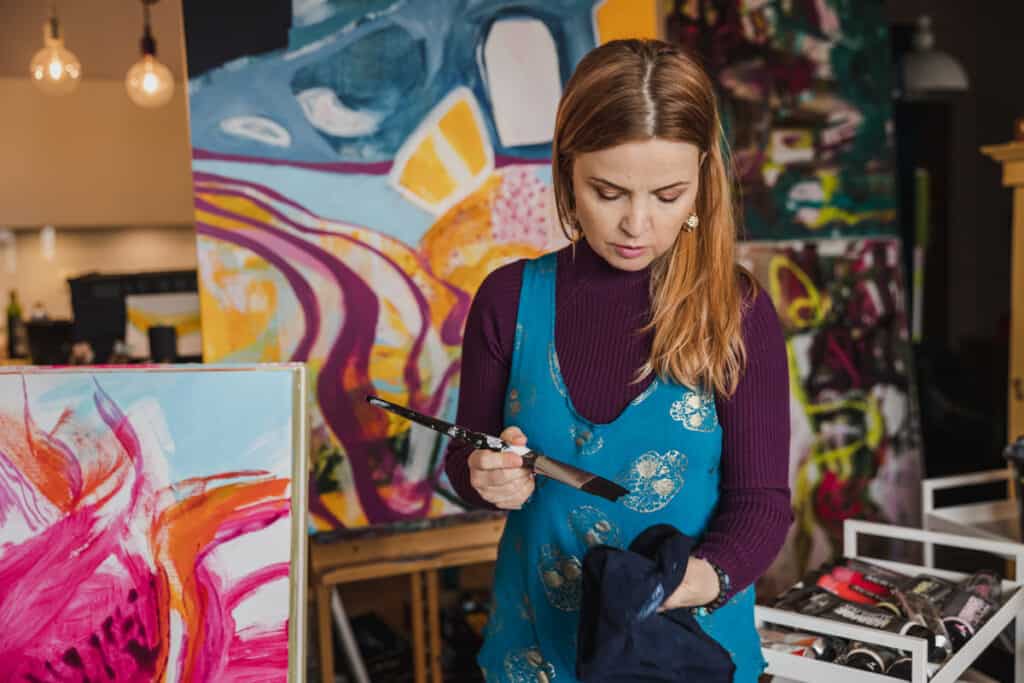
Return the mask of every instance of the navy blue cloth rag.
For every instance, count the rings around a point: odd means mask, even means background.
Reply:
[[[735,667],[729,654],[719,643],[704,632],[689,609],[683,608],[658,613],[657,609],[683,580],[694,539],[665,524],[658,524],[644,530],[626,550],[600,545],[591,548],[584,556],[576,670],[578,678],[585,683],[644,683],[689,681],[732,683]]]

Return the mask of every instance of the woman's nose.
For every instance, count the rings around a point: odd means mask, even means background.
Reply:
[[[643,234],[647,228],[650,220],[650,211],[648,206],[642,201],[632,201],[626,214],[620,222],[620,227],[624,233],[631,237],[637,237]]]

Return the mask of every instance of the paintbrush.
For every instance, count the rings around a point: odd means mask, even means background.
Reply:
[[[630,491],[609,480],[523,446],[514,446],[497,437],[471,430],[418,412],[374,396],[367,396],[367,403],[384,409],[457,440],[470,444],[476,448],[498,452],[507,450],[521,456],[524,466],[531,469],[535,472],[561,482],[576,489],[601,497],[614,502],[623,495],[628,495]]]

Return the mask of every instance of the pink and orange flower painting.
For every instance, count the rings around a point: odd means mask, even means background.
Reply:
[[[0,681],[174,681],[207,682],[301,681],[301,632],[301,616],[305,544],[304,515],[293,517],[292,510],[304,510],[304,476],[294,476],[293,465],[304,466],[304,414],[301,365],[233,368],[11,371],[0,375]]]

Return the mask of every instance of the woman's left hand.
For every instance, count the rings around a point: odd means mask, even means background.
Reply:
[[[719,595],[720,587],[718,575],[710,563],[703,559],[694,557],[689,557],[683,580],[673,593],[666,599],[658,610],[660,612],[673,609],[704,605],[713,601]]]

